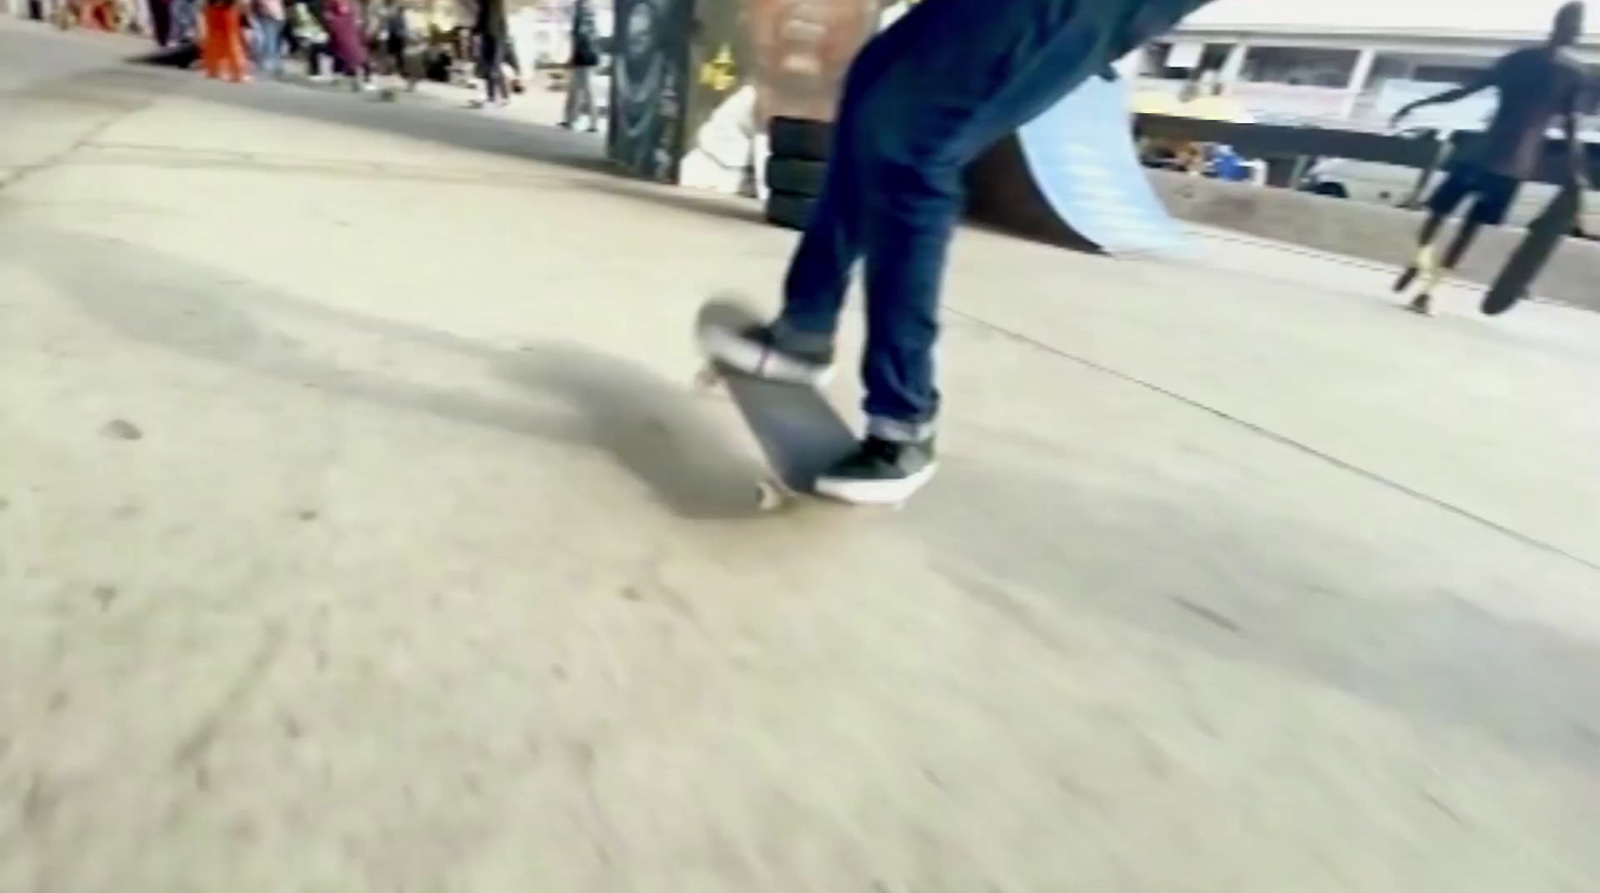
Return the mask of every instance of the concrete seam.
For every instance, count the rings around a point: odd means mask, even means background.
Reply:
[[[12,168],[9,176],[0,179],[0,193],[38,172],[55,167],[72,155],[94,141],[103,133],[116,124],[147,109],[157,101],[167,96],[171,91],[161,91],[147,96],[134,107],[115,112],[95,124],[64,148],[38,161]]]
[[[1192,237],[1253,246],[1320,260],[1369,271],[1398,275],[1400,264],[1384,264],[1374,261],[1319,249],[1221,229],[1186,227],[1185,232]],[[1446,274],[1441,284],[1464,290],[1488,291],[1489,285]],[[1580,310],[1589,309],[1561,299],[1534,294],[1528,296],[1524,301]],[[1289,281],[1280,277],[1270,277],[1282,281]]]
[[[1333,466],[1428,504],[1541,551],[1560,557],[1595,572],[1600,572],[1600,564],[1447,501],[1323,451],[1313,446],[1152,382],[1067,351],[947,305],[950,313],[964,320],[1089,369],[1118,379],[1214,416],[1257,435],[1318,459]]]

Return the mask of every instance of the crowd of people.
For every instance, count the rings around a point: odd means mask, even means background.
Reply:
[[[391,76],[414,86],[419,74],[413,56],[414,24],[400,0],[382,0],[363,7],[355,0],[149,0],[150,34],[160,46],[194,46],[207,76],[237,81],[249,78],[253,73],[268,77],[282,77],[287,56],[304,58],[309,76],[315,79],[345,78],[355,90],[370,85],[376,73]]]
[[[233,81],[284,76],[286,59],[299,59],[314,81],[343,80],[355,91],[371,88],[381,76],[413,90],[421,79],[451,82],[468,69],[483,86],[484,96],[469,103],[474,108],[501,108],[523,89],[528,75],[511,34],[505,0],[478,0],[474,19],[468,28],[430,20],[401,0],[57,0],[45,10],[46,0],[38,0],[36,18],[51,17],[61,28],[82,27],[149,34],[159,46],[190,52],[208,77]],[[603,47],[589,0],[575,0],[572,18],[563,127],[598,131],[601,113],[593,93],[593,71],[601,64]]]
[[[471,101],[473,108],[503,107],[508,104],[525,76],[523,65],[516,52],[516,43],[511,38],[505,0],[480,0],[472,31],[464,37],[471,47],[464,47],[476,62],[476,73],[484,85],[485,97]],[[598,128],[599,117],[592,87],[592,72],[601,62],[601,42],[589,0],[574,0],[570,38],[570,54],[567,64],[567,96],[561,127],[572,129],[586,117],[588,131],[595,132]]]

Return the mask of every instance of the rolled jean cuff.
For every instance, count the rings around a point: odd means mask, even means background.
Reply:
[[[888,441],[899,443],[919,443],[932,439],[936,427],[933,421],[910,422],[879,416],[868,416],[866,429],[869,436]]]

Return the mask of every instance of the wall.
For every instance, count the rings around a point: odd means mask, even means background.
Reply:
[[[1172,214],[1182,220],[1222,228],[1396,267],[1412,252],[1422,219],[1421,213],[1276,189],[1269,189],[1215,181],[1161,171],[1149,171],[1153,185]],[[1535,285],[1537,295],[1600,311],[1600,242],[1567,239]],[[1485,228],[1457,274],[1462,278],[1484,284],[1490,282],[1524,235],[1521,229]]]
[[[689,70],[692,82],[686,118],[687,141],[678,179],[682,185],[729,193],[764,192],[757,174],[765,165],[767,120],[777,115],[831,121],[846,70],[862,44],[909,4],[902,0],[700,0],[696,9],[699,31],[690,50]]]
[[[692,0],[617,0],[613,49],[608,157],[635,175],[667,182],[675,181],[682,148],[684,95]]]

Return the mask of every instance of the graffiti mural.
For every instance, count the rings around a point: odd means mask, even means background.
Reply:
[[[683,113],[692,0],[616,0],[611,97],[611,124],[608,136],[608,156],[637,175],[666,182],[676,181],[683,134]]]
[[[910,3],[885,0],[701,0],[698,34],[691,52],[689,72],[693,79],[685,132],[689,136],[678,174],[683,185],[730,193],[766,191],[759,175],[767,156],[766,122],[775,115],[831,121],[845,73],[856,52],[876,32],[897,18]]]

